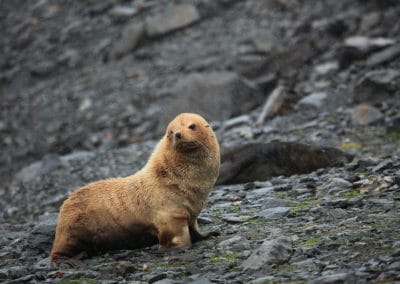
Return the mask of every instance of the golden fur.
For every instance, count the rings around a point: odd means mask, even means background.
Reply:
[[[202,117],[195,114],[184,113],[179,115],[170,123],[164,136],[158,144],[144,167],[133,175],[123,178],[112,178],[91,183],[74,191],[62,205],[57,226],[55,239],[51,254],[51,262],[73,257],[82,252],[94,253],[109,249],[122,249],[137,248],[152,245],[158,242],[161,248],[181,248],[190,246],[193,238],[201,239],[205,237],[198,232],[197,218],[203,207],[209,193],[212,189],[219,173],[220,159],[219,147],[215,134]]]

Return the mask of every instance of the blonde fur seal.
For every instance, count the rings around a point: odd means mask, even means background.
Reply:
[[[184,113],[179,115],[170,123],[164,136],[158,144],[144,167],[132,176],[102,180],[91,183],[74,191],[62,205],[56,230],[55,239],[51,253],[51,262],[71,258],[83,252],[91,254],[109,249],[125,249],[138,248],[159,243],[161,248],[183,248],[190,247],[192,242],[207,237],[198,231],[197,218],[203,207],[209,193],[212,189],[218,176],[220,163],[220,155],[219,146],[215,135],[204,118],[196,114]]]

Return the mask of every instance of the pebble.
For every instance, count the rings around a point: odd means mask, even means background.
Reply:
[[[241,267],[245,270],[255,270],[269,272],[272,270],[271,264],[280,264],[284,263],[289,260],[292,252],[292,245],[290,239],[282,236],[272,240],[268,239],[264,240],[260,247],[254,251],[250,257],[242,263]]]
[[[157,15],[153,17],[148,18],[145,25],[146,33],[149,37],[155,37],[163,35],[174,31],[180,29],[184,28],[200,20],[200,16],[198,11],[196,7],[192,5],[188,4],[180,4],[182,5],[177,5],[169,9],[162,14]]]
[[[367,125],[375,123],[383,120],[384,116],[380,110],[372,106],[365,104],[363,104],[356,107],[351,110],[351,119],[353,124],[358,125]]]

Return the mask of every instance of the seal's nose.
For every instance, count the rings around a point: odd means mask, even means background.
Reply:
[[[180,139],[182,136],[181,132],[176,132],[175,135],[176,138]]]

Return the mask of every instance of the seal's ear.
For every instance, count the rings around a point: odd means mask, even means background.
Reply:
[[[207,123],[207,125],[204,126],[208,128],[210,127]]]

